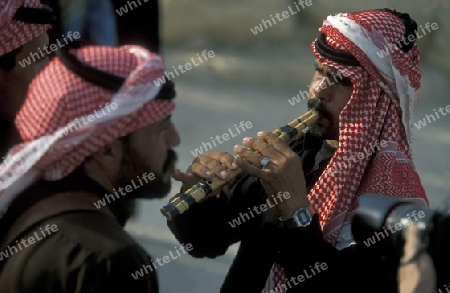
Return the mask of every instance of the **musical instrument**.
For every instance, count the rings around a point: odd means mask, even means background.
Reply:
[[[208,195],[219,189],[228,181],[234,178],[240,174],[243,170],[238,169],[236,170],[228,170],[230,175],[228,180],[226,181],[216,177],[209,181],[200,181],[185,192],[174,197],[172,199],[167,205],[161,208],[161,212],[168,220],[172,220],[176,216],[185,212],[192,204],[200,202],[203,199]],[[285,126],[278,128],[273,131],[281,140],[288,142],[297,136],[300,132],[304,131],[307,127],[315,122],[319,119],[319,113],[315,110],[309,110],[308,112],[290,122]]]

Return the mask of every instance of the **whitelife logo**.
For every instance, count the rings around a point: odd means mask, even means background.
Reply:
[[[150,1],[148,0],[141,0],[137,0],[135,1],[127,1],[127,3],[128,4],[123,6],[118,9],[115,10],[118,15],[121,16],[129,12],[128,8],[129,7],[131,11],[136,8],[144,4],[141,3],[143,2],[146,3]]]
[[[432,122],[430,118],[434,119],[433,120],[434,123],[436,120],[441,118],[437,112],[436,109],[432,109],[434,110],[434,115],[432,114],[428,115],[427,113],[425,116],[426,117],[422,119],[424,120],[420,120],[416,123],[414,123],[415,127],[418,129],[419,129],[426,126],[427,125],[427,121],[428,119],[428,124],[431,124]],[[445,108],[445,113],[443,107],[439,107],[439,112],[440,112],[442,116],[447,116],[445,115],[450,114],[450,105],[447,105]]]
[[[171,80],[175,78],[176,73],[177,78],[180,74],[178,73],[177,68],[181,73],[185,73],[193,68],[193,64],[195,68],[196,67],[211,59],[215,57],[215,53],[211,50],[207,52],[205,49],[201,54],[201,57],[197,52],[197,58],[200,63],[196,63],[196,61],[193,56],[191,59],[192,63],[188,62],[184,64],[179,64],[175,69],[175,66],[171,66],[174,68],[175,75],[174,73],[170,71],[165,71],[164,76],[165,77],[161,77],[154,81],[155,86],[160,86],[166,82],[166,80]]]
[[[303,274],[298,275],[297,277],[293,276],[289,279],[287,279],[285,283],[278,283],[277,287],[276,287],[268,292],[271,293],[282,293],[287,292],[289,286],[289,290],[290,289],[294,286],[296,286],[305,281],[328,269],[328,264],[324,262],[320,263],[316,262],[313,268],[310,264],[309,269],[310,270],[305,269],[303,270]]]
[[[89,115],[80,117],[69,123],[65,128],[64,132],[61,133],[60,138],[66,136],[70,133],[79,129],[93,122],[97,119],[101,118],[108,115],[108,114],[117,109],[118,109],[118,104],[114,102],[110,103],[111,102],[108,102],[104,105],[98,107],[102,109],[100,110],[94,110],[94,113]]]
[[[411,43],[412,43],[439,28],[438,23],[434,22],[430,24],[428,21],[425,25],[425,30],[420,24],[420,29],[423,34],[422,35],[417,31],[419,30],[415,30],[415,34],[411,34],[406,37],[406,36],[400,41],[396,44],[389,43],[384,49],[385,50],[380,50],[377,54],[379,58],[383,58],[386,56],[390,55],[390,52],[394,52],[393,51],[395,47],[399,47],[399,49],[404,46],[406,46]]]
[[[380,148],[385,148],[388,146],[388,142],[384,140],[380,141],[374,141],[376,142],[370,144],[370,150],[365,147],[363,149],[364,152],[358,152],[357,154],[353,155],[347,159],[343,162],[338,162],[336,167],[331,167],[327,170],[328,175],[334,176],[334,174],[340,172],[341,170],[348,169],[350,166],[352,160],[355,164],[356,163],[360,160],[364,160],[365,158],[369,158],[374,154],[380,151],[382,149]]]
[[[179,248],[175,247],[174,247],[176,254],[175,256],[172,252],[173,251],[169,251],[169,255],[166,255],[161,258],[156,258],[156,263],[161,267],[165,264],[169,263],[170,261],[174,260],[191,251],[193,248],[192,244],[189,243],[184,246],[184,244],[181,244]],[[147,265],[144,264],[141,269],[132,273],[131,274],[131,275],[135,281],[136,280],[141,277],[142,277],[146,274],[149,274],[149,269],[151,273],[152,272],[157,269],[157,267],[155,263],[152,259],[151,264]],[[161,261],[162,259],[163,263]]]
[[[278,20],[280,22],[299,12],[303,9],[312,5],[312,0],[300,0],[294,3],[297,11],[294,11],[291,6],[288,7],[289,11],[284,11],[281,13],[276,13],[275,16]],[[274,19],[273,15],[269,15],[272,21],[263,19],[261,22],[261,24],[250,29],[253,34],[256,35],[263,32],[265,28],[266,29],[269,29],[267,28],[272,27],[272,22],[274,26],[278,22]],[[301,8],[299,6],[300,4]],[[282,18],[280,16],[281,14]]]
[[[215,138],[211,137],[211,141],[215,147],[217,147],[216,140],[218,144],[221,144],[229,140],[231,135],[231,138],[238,136],[241,132],[240,130],[241,128],[243,133],[244,132],[249,129],[253,127],[252,123],[249,121],[243,122],[245,121],[241,121],[239,125],[239,127],[235,124],[234,124],[236,132],[235,134],[230,127],[228,130],[228,133],[224,133],[220,136],[216,134]],[[212,149],[213,147],[210,142],[203,142],[200,146],[193,151],[191,151],[191,154],[195,157],[196,157]],[[221,137],[223,141],[220,140]],[[230,135],[227,134],[229,133]]]
[[[139,188],[148,183],[156,178],[154,173],[143,173],[142,178],[139,176],[137,176],[140,185],[137,185],[134,180],[135,179],[131,180],[132,185],[130,184],[126,186],[124,187],[126,188],[119,187],[117,191],[114,188],[113,191],[114,195],[112,194],[104,194],[106,195],[102,198],[104,199],[99,200],[95,203],[93,203],[96,208],[99,209],[107,205],[106,201],[108,201],[108,203],[111,203],[111,198],[113,202],[114,201],[120,197],[118,193],[119,192],[121,196],[125,196],[130,193],[134,190]],[[116,198],[114,197],[115,194]],[[145,181],[145,183],[142,182]],[[125,193],[124,191],[125,188]]]
[[[390,225],[390,224],[387,226],[388,230],[393,234],[398,231],[400,231],[404,228],[409,226],[413,223],[413,219],[410,217],[413,217],[415,222],[425,217],[425,213],[426,212],[422,211],[417,212],[415,209],[411,214],[407,213],[407,220],[406,218],[399,223],[395,223],[394,225]],[[382,232],[376,232],[373,234],[375,235],[370,238],[365,239],[367,240],[363,240],[363,243],[368,247],[375,244],[383,239],[384,239],[390,235],[388,231],[387,232],[386,227],[384,227]]]
[[[16,245],[8,245],[4,251],[0,252],[0,261],[9,257],[9,256],[19,252],[19,250],[22,251],[22,244],[25,248],[49,236],[53,233],[57,232],[58,228],[56,224],[51,225],[51,226],[47,224],[44,229],[40,226],[40,234],[38,230],[33,233],[34,237],[32,236],[28,237],[28,239],[26,239],[16,240]],[[44,231],[45,229],[46,233]]]
[[[25,67],[29,65],[33,62],[35,62],[45,57],[46,53],[48,55],[54,52],[68,44],[69,44],[69,41],[65,37],[69,38],[70,42],[72,42],[77,39],[80,38],[80,33],[76,31],[73,34],[72,31],[69,31],[66,37],[62,35],[64,43],[65,44],[61,43],[59,39],[56,39],[57,44],[52,44],[49,46],[45,45],[42,50],[39,46],[38,48],[39,52],[38,53],[34,52],[30,52],[29,57],[18,62],[20,66],[24,68]],[[48,50],[50,47],[50,51]]]
[[[333,82],[329,76],[325,77],[323,81],[317,86],[317,90],[323,90],[327,88],[329,86],[333,86],[331,85],[336,84],[348,77],[340,71],[336,72],[338,73],[333,74]],[[289,99],[288,100],[288,101],[292,107],[293,106],[303,101],[308,99],[308,91],[302,90],[299,91],[299,94]],[[309,84],[307,87],[310,88]]]
[[[246,212],[242,213],[239,213],[239,217],[236,218],[231,221],[228,222],[231,227],[234,228],[251,219],[255,217],[255,216],[252,211],[252,210],[258,215],[265,212],[266,211],[270,208],[272,208],[286,200],[290,198],[290,196],[289,192],[278,192],[277,196],[272,196],[273,204],[271,202],[268,197],[265,204],[264,203],[258,206],[254,206],[253,208],[248,207],[248,213]],[[278,202],[276,198],[278,198]]]

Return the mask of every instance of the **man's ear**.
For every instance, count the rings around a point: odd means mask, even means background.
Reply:
[[[90,158],[85,161],[85,172],[96,179],[102,181],[107,180],[114,184],[117,179],[122,163],[123,154],[124,146],[122,140],[118,139],[100,149],[97,153],[93,154]]]

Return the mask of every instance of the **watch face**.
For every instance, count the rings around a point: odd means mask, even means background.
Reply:
[[[309,207],[307,208],[301,208],[295,212],[293,216],[291,218],[284,220],[280,218],[280,225],[281,227],[290,228],[307,227],[312,221],[312,214],[314,214],[314,211]]]
[[[308,226],[310,224],[312,217],[311,219],[311,215],[308,210],[309,209],[300,209],[295,213],[294,218],[299,226],[304,227]]]

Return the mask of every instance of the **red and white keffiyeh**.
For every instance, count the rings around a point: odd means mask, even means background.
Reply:
[[[89,46],[71,51],[76,57],[94,67],[112,74],[126,78],[125,82],[117,93],[94,85],[77,76],[64,66],[58,57],[53,59],[47,67],[39,73],[30,86],[27,98],[16,117],[16,126],[24,142],[12,148],[0,168],[0,219],[6,211],[13,199],[23,190],[42,177],[48,180],[60,180],[77,168],[85,159],[116,139],[127,135],[144,126],[161,120],[168,116],[176,107],[171,99],[155,99],[161,88],[160,84],[153,81],[164,76],[164,65],[161,57],[139,46],[106,47],[100,46]]]
[[[42,5],[39,0],[0,0],[0,56],[1,56],[18,48],[47,31],[51,26],[47,24],[31,24],[15,20],[13,18],[16,12],[19,7],[42,8]]]
[[[313,41],[311,48],[315,56],[320,62],[337,70],[352,81],[353,91],[349,101],[342,111],[339,118],[339,146],[330,162],[308,195],[314,209],[318,212],[324,238],[340,250],[354,243],[350,227],[353,211],[357,208],[359,196],[366,193],[376,193],[406,199],[415,199],[424,204],[429,204],[418,174],[413,163],[410,149],[413,107],[417,99],[417,91],[420,86],[419,53],[416,43],[407,54],[394,45],[405,36],[405,26],[399,18],[387,11],[374,10],[361,12],[339,14],[328,17],[319,31],[326,35],[326,41],[332,48],[348,51],[360,62],[361,66],[344,66],[323,57],[316,50]],[[286,282],[284,270],[276,263],[272,270],[265,292],[276,292],[271,290]],[[387,147],[378,151],[372,159],[368,156],[357,160],[350,159],[365,149],[369,150],[377,142],[387,141]],[[390,48],[389,54],[380,59],[379,52]]]

